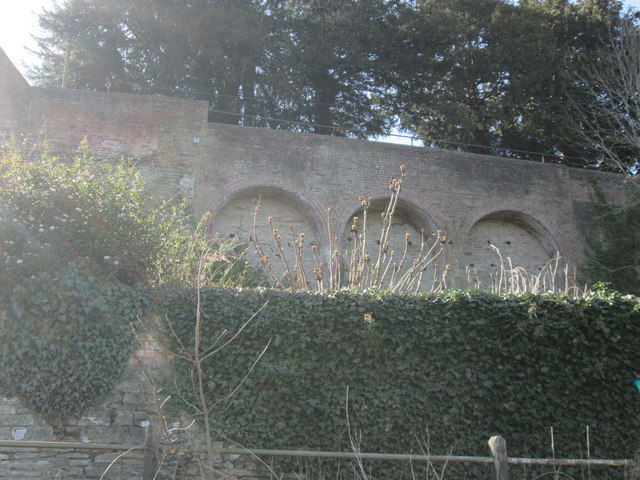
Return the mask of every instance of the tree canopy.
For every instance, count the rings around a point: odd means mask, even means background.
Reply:
[[[569,155],[581,155],[571,143],[569,119],[572,113],[566,96],[573,87],[571,74],[581,62],[593,57],[604,33],[619,20],[620,3],[602,1],[522,0],[516,4],[499,0],[432,0],[417,2],[415,6],[404,8],[399,17],[399,35],[395,44],[390,44],[387,56],[391,65],[385,77],[386,88],[383,97],[386,109],[399,117],[401,127],[426,139],[429,144],[445,148],[457,148],[484,153],[507,153],[514,156],[524,156],[517,150]]]
[[[637,188],[640,183],[639,169],[640,163],[640,35],[639,17],[627,17],[622,21],[617,29],[610,29],[598,55],[589,63],[583,64],[575,76],[577,83],[576,93],[571,97],[576,114],[572,123],[577,140],[593,152],[598,166],[617,172],[625,174],[630,184]]]
[[[131,2],[124,0],[68,0],[40,16],[46,34],[38,40],[42,65],[31,72],[37,84],[101,90],[176,95],[209,100],[211,121],[366,138],[396,128],[422,137],[427,145],[486,153],[505,153],[517,157],[530,157],[525,151],[582,158],[588,151],[573,142],[569,125],[574,112],[568,98],[579,91],[574,73],[586,63],[595,61],[607,39],[607,32],[618,27],[624,14],[619,0],[374,0],[363,2],[352,0],[195,0],[187,2]]]

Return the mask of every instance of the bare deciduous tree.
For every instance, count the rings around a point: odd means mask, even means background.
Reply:
[[[574,119],[578,142],[587,149],[597,153],[597,165],[624,173],[634,185],[640,186],[639,168],[640,164],[640,30],[637,16],[629,15],[623,19],[618,27],[610,30],[605,43],[607,47],[602,50],[599,60],[586,66],[577,78],[581,94],[572,97],[576,112]]]

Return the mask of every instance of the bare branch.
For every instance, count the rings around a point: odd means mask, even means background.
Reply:
[[[573,128],[577,136],[576,144],[598,153],[597,165],[625,174],[630,182],[637,186],[639,181],[640,141],[640,32],[636,18],[626,16],[617,27],[612,27],[609,32],[598,60],[586,65],[576,78],[578,92],[571,97],[575,112]]]

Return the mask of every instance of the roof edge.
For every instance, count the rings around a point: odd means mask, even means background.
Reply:
[[[29,88],[30,86],[26,79],[22,75],[0,46],[0,83],[7,83],[12,84],[19,88]]]

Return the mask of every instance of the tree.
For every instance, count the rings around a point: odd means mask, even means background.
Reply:
[[[398,17],[399,35],[390,43],[385,57],[389,66],[383,78],[386,88],[383,100],[388,112],[399,116],[401,128],[420,135],[429,145],[485,153],[506,153],[515,157],[527,156],[521,150],[569,156],[582,154],[569,140],[570,110],[567,105],[567,94],[573,87],[573,80],[564,73],[574,71],[586,58],[592,58],[600,43],[600,35],[618,20],[620,7],[617,1],[522,0],[516,4],[502,0],[424,0],[405,6]]]
[[[371,99],[373,59],[369,52],[380,40],[380,22],[388,1],[365,2],[250,0],[198,0],[191,2],[131,2],[124,0],[71,0],[41,15],[41,25],[47,34],[39,39],[39,51],[43,66],[32,69],[31,75],[37,84],[87,88],[105,91],[133,91],[143,93],[174,95],[209,100],[211,107],[209,120],[344,135],[344,130],[332,127],[344,127],[355,132],[350,135],[365,136],[367,131],[380,132],[385,128]]]
[[[265,100],[274,105],[274,117],[294,121],[301,121],[308,125],[289,126],[273,123],[277,127],[326,134],[355,136],[365,138],[373,134],[385,131],[386,123],[372,98],[378,87],[374,80],[374,73],[379,67],[376,56],[376,47],[385,41],[387,29],[385,21],[392,2],[378,0],[365,2],[336,0],[299,0],[290,3],[280,13],[279,24],[281,28],[277,49],[266,64]]]
[[[43,64],[31,73],[37,84],[182,96],[209,100],[211,121],[365,138],[386,131],[394,124],[425,139],[427,145],[537,159],[531,152],[565,156],[563,161],[583,163],[582,157],[592,152],[572,141],[570,96],[583,95],[573,75],[586,63],[597,60],[607,30],[617,30],[621,7],[619,0],[418,0],[414,1],[388,0],[196,0],[189,2],[131,2],[124,0],[70,0],[40,17],[46,34],[38,42]]]
[[[577,143],[592,153],[593,163],[600,168],[622,173],[624,180],[630,188],[626,203],[622,205],[613,205],[607,202],[603,192],[596,188],[596,204],[598,217],[603,233],[602,237],[590,239],[591,251],[586,260],[583,272],[590,282],[603,281],[609,283],[612,288],[625,293],[640,294],[640,179],[638,170],[640,159],[640,35],[637,15],[626,15],[617,29],[610,29],[596,59],[583,67],[576,75],[576,81],[580,87],[579,94],[572,98],[575,115],[572,125]]]
[[[573,125],[574,132],[580,144],[594,152],[596,165],[625,174],[632,184],[638,185],[638,170],[640,159],[640,33],[637,16],[625,16],[618,29],[609,29],[605,44],[600,50],[597,59],[585,65],[575,76],[582,95],[572,98],[575,113]]]

